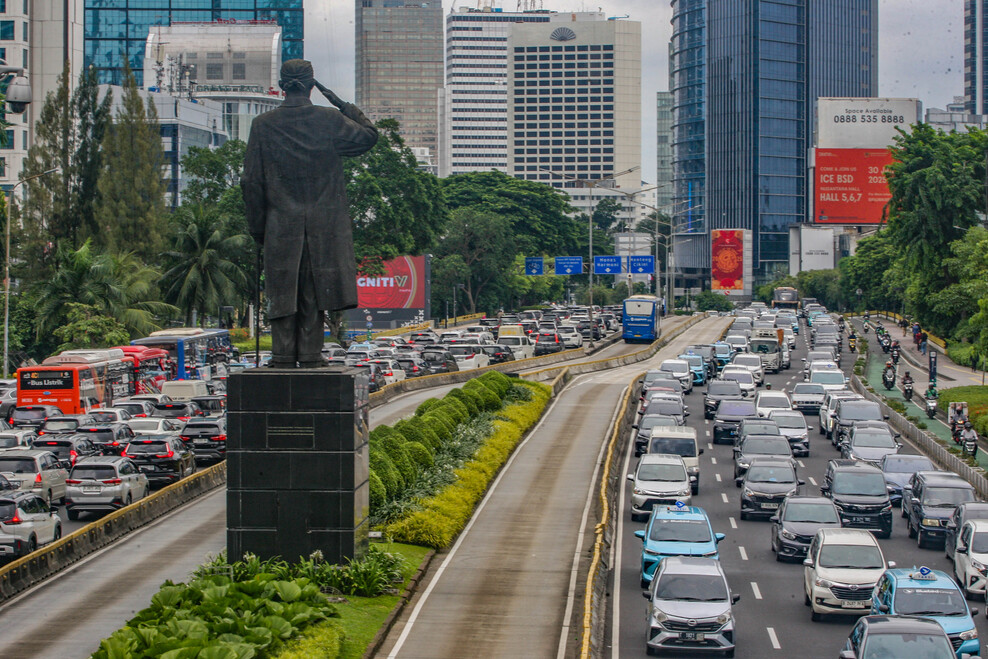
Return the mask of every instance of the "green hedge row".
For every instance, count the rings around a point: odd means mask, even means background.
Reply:
[[[418,407],[413,417],[399,421],[393,426],[379,426],[370,432],[370,501],[372,510],[399,497],[425,472],[433,466],[436,451],[452,438],[457,426],[477,417],[484,412],[493,412],[499,410],[512,387],[512,379],[498,371],[491,371],[469,381],[463,387],[450,390],[443,399],[429,398]]]

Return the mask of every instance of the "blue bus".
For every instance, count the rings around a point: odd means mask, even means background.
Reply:
[[[233,349],[227,329],[178,328],[170,328],[153,332],[147,337],[131,341],[131,345],[138,345],[163,349],[169,353],[168,361],[171,368],[168,378],[178,380],[199,378],[198,367],[214,364],[219,361],[234,361]]]
[[[662,299],[652,295],[634,295],[624,300],[622,321],[623,329],[623,338],[626,343],[639,342],[653,342],[660,336],[660,322],[662,307]]]

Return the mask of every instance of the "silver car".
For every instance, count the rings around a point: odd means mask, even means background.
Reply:
[[[691,506],[691,484],[696,481],[696,476],[687,476],[687,471],[682,457],[678,455],[660,454],[646,454],[641,457],[635,472],[627,475],[628,480],[633,483],[631,517],[633,521],[644,521],[650,513],[654,505],[670,505],[682,501],[684,505]]]
[[[174,419],[160,418],[141,418],[128,420],[126,424],[133,430],[134,434],[139,436],[146,435],[168,435],[179,436],[184,427],[185,423]]]
[[[34,493],[19,491],[5,491],[0,498],[0,535],[13,536],[21,542],[12,544],[6,543],[0,544],[0,548],[16,556],[23,556],[31,553],[40,546],[53,542],[61,538],[61,522],[56,512],[41,497]]]
[[[728,656],[734,656],[735,623],[731,606],[740,599],[740,595],[731,593],[719,560],[710,558],[679,556],[668,556],[661,561],[648,591],[642,593],[650,602],[647,612],[646,645],[649,653],[665,649],[680,653],[691,651],[722,651]]]
[[[73,468],[67,480],[67,488],[65,500],[68,518],[77,521],[81,512],[107,512],[119,509],[147,496],[149,492],[148,479],[129,458],[118,456],[109,455],[105,456],[93,456],[80,459]]]
[[[37,434],[33,430],[20,428],[11,430],[0,431],[0,449],[29,449],[33,445],[33,441],[37,438]]]
[[[56,501],[64,501],[66,486],[67,470],[61,466],[58,460],[51,451],[38,449],[10,449],[0,453],[0,473],[21,490],[33,491],[50,505]]]

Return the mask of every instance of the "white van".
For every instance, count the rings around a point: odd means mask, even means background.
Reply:
[[[206,382],[202,380],[175,380],[162,383],[160,389],[161,393],[167,395],[174,401],[190,401],[193,397],[210,395]]]
[[[526,359],[534,356],[534,346],[531,341],[527,336],[503,336],[498,339],[497,344],[508,346],[511,348],[515,360]]]
[[[691,477],[692,488],[693,495],[698,494],[700,477],[699,455],[703,454],[703,449],[699,448],[696,429],[684,426],[656,426],[652,428],[648,445],[646,449],[646,454],[668,454],[681,456],[686,467],[688,476],[695,477],[694,481]]]
[[[528,336],[523,325],[518,324],[501,325],[498,331],[498,338],[509,336]]]

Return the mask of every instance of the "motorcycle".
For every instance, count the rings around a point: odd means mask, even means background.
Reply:
[[[891,357],[894,364],[897,365],[899,361],[900,357],[900,351],[898,347],[891,349]]]
[[[849,349],[852,353],[856,351],[856,337],[850,337],[848,340]]]
[[[907,382],[903,384],[903,388],[904,398],[908,401],[910,401],[913,394],[913,382]]]
[[[865,322],[863,326],[863,330],[866,335],[869,331],[869,326],[867,322]]]
[[[894,371],[886,370],[883,374],[882,378],[883,380],[883,384],[887,390],[891,391],[895,386],[895,376]]]
[[[891,342],[887,335],[881,335],[880,342],[881,346],[884,353],[890,353]]]
[[[925,401],[926,413],[928,418],[932,419],[935,417],[937,406],[937,400],[934,398],[927,398]]]

